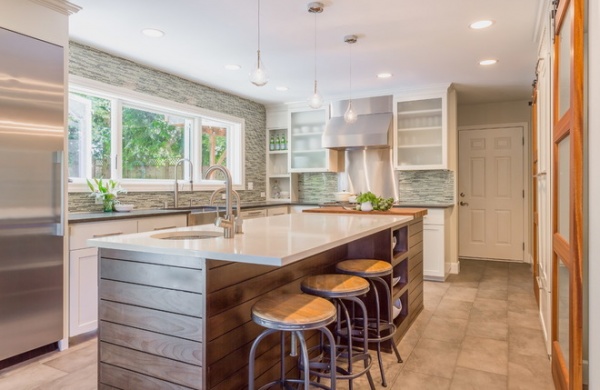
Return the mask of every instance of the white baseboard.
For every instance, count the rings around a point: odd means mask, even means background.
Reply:
[[[455,262],[457,263],[451,263],[450,272],[452,274],[459,274],[460,272],[460,261]]]
[[[70,339],[66,338],[58,341],[58,347],[59,351],[63,351],[69,348],[69,340]]]

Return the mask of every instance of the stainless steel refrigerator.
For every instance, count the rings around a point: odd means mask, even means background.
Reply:
[[[58,341],[63,338],[63,254],[64,232],[63,154],[64,136],[64,52],[62,47],[0,28],[0,361],[8,358]]]

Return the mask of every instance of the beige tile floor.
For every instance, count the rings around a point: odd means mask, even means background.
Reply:
[[[397,364],[392,354],[384,354],[388,389],[416,390],[521,389],[533,390],[554,389],[532,287],[530,267],[525,264],[462,260],[460,275],[451,275],[445,283],[425,282],[425,308],[398,346],[405,363]],[[97,351],[95,337],[80,342],[63,352],[55,352],[25,363],[0,371],[0,390],[79,390],[96,389],[96,367]],[[375,360],[371,370],[377,387],[381,389],[379,369]],[[354,389],[361,390],[370,388],[362,378],[355,381]],[[339,388],[347,388],[347,383],[341,383]]]

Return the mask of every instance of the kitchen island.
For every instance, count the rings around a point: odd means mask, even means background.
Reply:
[[[422,220],[409,215],[385,217],[302,213],[244,221],[244,233],[227,240],[221,236],[203,239],[171,239],[223,231],[213,226],[206,225],[88,240],[89,245],[99,246],[100,273],[99,288],[99,388],[190,389],[236,389],[246,387],[248,351],[252,342],[262,329],[251,321],[251,307],[262,295],[299,291],[300,282],[307,275],[333,272],[337,261],[355,258],[376,258],[391,262],[399,282],[393,286],[392,276],[388,281],[393,293],[402,303],[402,309],[395,321],[398,326],[396,341],[405,333],[413,319],[422,309],[422,287],[418,297],[409,296],[410,284],[421,283],[418,264],[410,264],[411,253],[416,254],[422,252]],[[278,337],[262,343],[256,363],[257,384],[261,384],[278,375],[279,365]]]

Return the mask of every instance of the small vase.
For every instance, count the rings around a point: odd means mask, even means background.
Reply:
[[[103,202],[103,208],[104,212],[112,212],[113,210],[114,203],[113,199],[104,199]]]
[[[360,210],[366,212],[371,211],[373,210],[372,203],[369,201],[368,201],[360,204]]]

